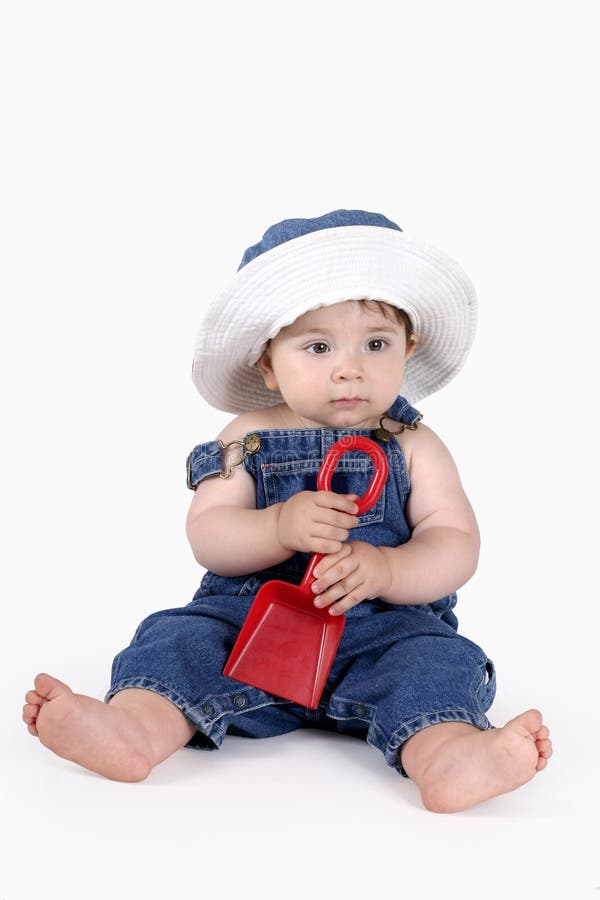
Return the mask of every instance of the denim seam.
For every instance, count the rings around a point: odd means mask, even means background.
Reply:
[[[198,727],[198,721],[206,722],[204,718],[197,715],[195,711],[195,707],[191,706],[176,690],[155,679],[145,676],[137,676],[130,678],[122,679],[111,686],[109,690],[105,695],[104,702],[108,702],[112,697],[122,690],[129,688],[139,688],[151,690],[169,700],[175,705]],[[204,731],[204,724],[200,730]]]
[[[189,454],[186,461],[188,473],[188,484],[195,491],[199,484],[208,477],[214,476],[222,471],[222,457],[220,445],[215,441],[197,445]],[[203,447],[201,452],[199,447]]]
[[[334,719],[336,721],[349,721],[356,720],[365,722],[370,724],[375,720],[366,716],[350,715],[336,715],[328,711],[326,714],[328,718]],[[337,703],[340,701],[345,704],[352,705],[355,707],[361,706],[368,710],[372,710],[374,715],[376,711],[376,705],[358,700],[349,699],[345,698],[341,698],[336,695],[335,699]]]
[[[295,474],[314,473],[315,457],[307,457],[305,458],[293,459],[277,462],[266,462],[261,464],[260,468],[268,474],[272,471],[276,473],[283,472]],[[367,472],[372,466],[370,459],[352,459],[344,460],[342,457],[336,467],[336,471],[339,470],[343,472]]]
[[[389,756],[396,753],[401,745],[407,741],[412,736],[430,725],[441,724],[449,722],[464,722],[487,731],[491,726],[484,714],[475,715],[463,707],[456,708],[448,707],[439,710],[435,710],[420,714],[405,722],[393,732],[386,744],[384,755]],[[421,720],[427,721],[431,718],[436,719],[421,728],[413,729],[414,724]],[[411,733],[400,735],[405,729]],[[488,723],[482,728],[483,722]]]
[[[225,730],[218,724],[223,717],[232,715],[237,716],[269,706],[278,706],[291,703],[290,701],[275,699],[237,709],[226,709],[213,718],[208,718],[197,713],[198,707],[192,705],[176,691],[158,680],[145,676],[138,676],[134,678],[124,679],[115,683],[106,694],[104,702],[108,702],[109,699],[121,690],[129,688],[144,688],[152,690],[174,703],[201,732],[212,739],[212,732],[213,726],[217,732],[224,734]],[[207,695],[200,704],[200,710],[203,703],[209,703],[212,695]],[[241,693],[243,691],[237,691],[233,694]]]
[[[213,721],[217,722],[225,716],[233,716],[237,717],[256,710],[264,708],[268,706],[280,706],[291,703],[291,701],[274,699],[273,700],[267,701],[238,709],[225,710],[216,717]]]
[[[399,734],[408,728],[411,732],[409,737],[418,732],[411,729],[415,722],[452,714],[459,714],[465,716],[465,721],[475,725],[478,720],[486,717],[481,715],[476,716],[463,707],[446,707],[441,709],[435,709],[423,712],[407,720],[395,729],[387,742],[389,747],[393,749],[408,739],[408,737],[398,738]],[[447,721],[462,721],[455,718],[448,718]],[[429,724],[437,724],[435,721]]]
[[[209,472],[203,472],[198,478],[193,480],[192,483],[195,488],[205,480],[208,478],[213,477],[222,472],[222,468],[220,466],[219,468]]]
[[[366,737],[366,742],[377,749],[381,749],[378,744],[368,738],[372,731],[381,736],[383,744],[385,741],[385,734],[374,717],[370,719],[366,717],[356,716],[335,715],[328,712],[327,717],[337,721],[351,721],[355,720],[362,721],[368,724],[369,726]],[[362,705],[367,707],[370,709],[377,709],[373,704],[363,704],[358,701],[351,701],[358,705]]]
[[[383,751],[388,766],[395,768],[405,779],[410,777],[403,767],[400,757],[400,749],[407,740],[424,728],[413,730],[406,736],[399,738],[399,732],[404,728],[408,728],[421,718],[426,720],[430,717],[434,717],[438,720],[429,724],[431,725],[452,722],[463,722],[486,731],[494,727],[484,715],[476,717],[463,708],[446,708],[435,712],[425,713],[408,720],[392,734]],[[482,719],[487,724],[482,728]],[[447,715],[452,712],[456,715]],[[456,714],[460,715],[458,719]]]
[[[391,452],[394,459],[394,465],[390,467],[397,476],[399,485],[399,494],[401,498],[404,493],[407,499],[410,494],[411,486],[410,476],[406,459],[404,452],[398,440],[396,438],[392,445],[393,449]]]
[[[281,440],[288,441],[292,436],[296,441],[303,436],[313,437],[316,432],[322,432],[326,433],[330,429],[290,430],[283,430],[271,431],[267,429],[257,429],[258,434],[263,433],[267,435],[269,442],[273,442]],[[400,472],[404,471],[407,475],[407,468],[402,449],[397,440],[395,443],[390,445],[396,452],[392,452],[391,468]],[[339,433],[350,436],[355,434],[368,436],[373,434],[372,429],[368,430],[354,430],[332,429],[336,434]],[[244,461],[245,466],[252,466],[258,462],[259,454],[245,456]],[[244,434],[242,441],[248,436]],[[354,462],[361,463],[360,459]],[[303,461],[290,461],[294,463]],[[367,462],[364,467],[368,466]]]
[[[388,740],[384,731],[375,718],[376,713],[376,706],[372,704],[361,704],[360,701],[344,701],[353,703],[356,705],[363,705],[371,709],[375,710],[375,713],[371,719],[364,717],[335,715],[327,713],[328,717],[337,721],[349,721],[357,719],[366,722],[369,726],[366,736],[366,743],[376,749],[382,752],[387,762],[386,751],[392,738]]]
[[[480,677],[473,697],[474,702],[477,703],[482,712],[487,711],[490,707],[492,703],[487,703],[491,689],[492,681],[491,675],[488,682],[486,684],[486,677],[488,673],[487,665],[490,661],[487,657],[481,665]]]
[[[371,525],[379,524],[384,521],[385,517],[386,499],[386,486],[384,485],[380,496],[374,506],[372,511],[367,511],[360,516],[359,523],[350,530],[352,531]],[[268,470],[267,473],[261,465],[261,471],[263,478],[263,484],[266,502],[268,506],[274,505],[280,502],[279,479],[272,479],[268,477],[271,473]],[[314,468],[293,473],[291,474],[304,474],[309,471],[314,472]],[[363,471],[357,468],[351,471]],[[343,470],[345,472],[352,470]]]
[[[469,689],[469,695],[472,702],[481,708],[481,704],[479,698],[478,693],[485,679],[485,668],[487,660],[487,656],[481,656],[475,653],[471,653],[472,658],[476,661],[477,668],[473,676]],[[467,646],[466,650],[471,650]]]
[[[484,661],[481,665],[481,669],[475,673],[470,689],[471,698],[475,702],[479,703],[479,693],[485,682],[486,664]]]

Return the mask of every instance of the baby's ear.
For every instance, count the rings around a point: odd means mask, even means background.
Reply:
[[[271,390],[277,390],[278,386],[275,377],[272,366],[269,346],[267,346],[257,361],[256,365],[262,376],[266,387]]]
[[[412,334],[410,338],[407,346],[406,351],[405,361],[408,360],[418,345],[419,339],[416,334]]]

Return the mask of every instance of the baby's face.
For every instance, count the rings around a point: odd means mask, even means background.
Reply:
[[[404,365],[414,348],[414,341],[407,346],[404,325],[395,318],[358,300],[349,300],[308,312],[280,331],[257,363],[268,388],[279,389],[287,405],[308,427],[376,428],[380,418],[391,406],[399,394],[404,375]]]

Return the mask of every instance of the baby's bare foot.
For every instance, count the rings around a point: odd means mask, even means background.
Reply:
[[[483,801],[518,788],[530,780],[546,766],[553,750],[548,728],[542,724],[542,714],[537,710],[531,709],[512,719],[502,728],[458,734],[439,745],[432,761],[426,770],[420,786],[424,805],[432,811],[449,813],[463,810]]]
[[[35,688],[26,694],[23,718],[31,734],[38,737],[42,744],[58,755],[112,779],[123,781],[139,781],[147,777],[152,767],[146,750],[148,741],[143,726],[127,711],[88,696],[73,693],[67,685],[47,674],[39,674],[34,681]]]

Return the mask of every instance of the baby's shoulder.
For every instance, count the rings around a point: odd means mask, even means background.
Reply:
[[[222,429],[217,438],[226,444],[232,441],[241,441],[244,436],[253,432],[281,427],[281,411],[279,406],[261,408],[242,413],[232,420]]]
[[[435,431],[420,421],[417,428],[413,430],[406,428],[395,437],[403,452],[409,473],[412,474],[419,462],[424,463],[433,458],[449,451]]]

